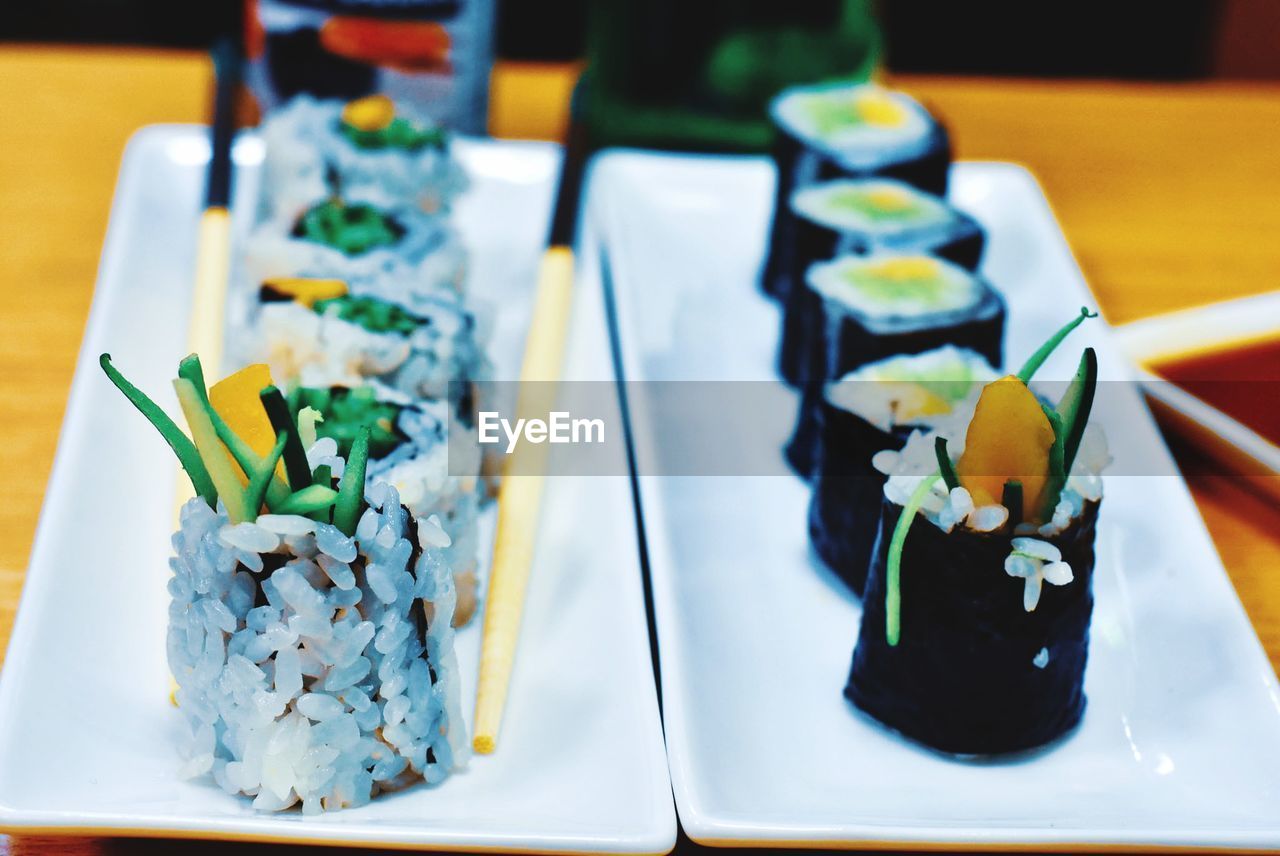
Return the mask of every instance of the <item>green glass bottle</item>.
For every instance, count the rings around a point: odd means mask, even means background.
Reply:
[[[767,150],[772,137],[766,109],[770,98],[786,86],[830,80],[865,80],[874,69],[880,53],[880,33],[868,0],[596,0],[590,6],[589,67],[585,81],[585,120],[594,146],[625,145],[684,150],[748,152]]]

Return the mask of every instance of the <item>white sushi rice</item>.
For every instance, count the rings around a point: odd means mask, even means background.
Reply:
[[[352,192],[377,195],[418,206],[430,214],[449,210],[455,197],[468,187],[465,174],[446,148],[427,146],[415,151],[396,149],[365,149],[355,146],[339,129],[344,102],[333,100],[318,100],[302,94],[271,114],[261,128],[267,151],[263,166],[263,199],[271,214],[295,219],[308,205],[332,192],[326,170],[335,170],[344,196]],[[424,127],[435,127],[431,120],[399,104],[396,111]]]
[[[386,293],[389,282],[395,287],[393,297],[411,308],[421,303],[429,305],[444,293],[460,294],[463,290],[466,270],[466,252],[456,232],[441,218],[429,216],[411,207],[391,205],[379,195],[353,191],[342,196],[347,203],[373,205],[391,216],[405,231],[394,245],[376,247],[362,254],[350,256],[335,248],[294,236],[293,231],[300,216],[296,213],[279,214],[261,222],[248,239],[245,252],[244,273],[249,287],[255,290],[266,280],[293,277],[337,278],[346,282],[352,293],[379,296]],[[308,204],[318,204],[327,197],[321,195]]]
[[[273,376],[288,384],[318,387],[359,385],[366,379],[376,379],[410,396],[432,399],[449,398],[453,381],[478,382],[488,379],[491,370],[482,344],[484,326],[456,294],[444,293],[419,300],[413,308],[389,296],[393,289],[379,280],[371,295],[410,310],[423,320],[412,333],[372,332],[333,313],[321,314],[293,300],[260,303],[250,327],[244,331],[242,349],[248,362],[265,361],[272,367]]]
[[[454,579],[431,532],[415,562],[410,520],[394,488],[377,483],[366,493],[370,504],[351,539],[334,527],[293,515],[263,515],[254,523],[230,524],[222,507],[216,512],[197,497],[182,508],[180,530],[174,535],[167,648],[170,668],[178,684],[177,701],[189,732],[182,773],[190,777],[209,775],[228,793],[249,795],[258,811],[279,811],[299,804],[305,814],[364,804],[375,794],[422,780],[434,785],[469,759],[450,621],[455,605]]]

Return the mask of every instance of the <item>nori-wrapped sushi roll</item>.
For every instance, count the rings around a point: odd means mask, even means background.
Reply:
[[[1021,751],[1049,743],[1077,726],[1085,709],[1083,683],[1093,599],[1094,544],[1102,494],[1101,471],[1110,460],[1101,431],[1086,428],[1097,375],[1094,353],[1086,350],[1075,378],[1057,405],[1046,404],[1026,386],[1046,348],[1017,374],[986,385],[967,426],[951,426],[952,434],[915,432],[901,452],[881,452],[875,463],[887,472],[881,525],[865,593],[862,621],[845,694],[857,707],[907,737],[943,752],[970,755]]]
[[[1049,742],[1076,727],[1085,709],[1083,681],[1093,600],[1091,591],[1098,502],[1089,502],[1068,529],[1048,539],[1030,539],[1047,558],[1034,558],[1038,562],[1060,561],[1070,568],[1071,580],[1066,586],[1046,586],[1033,612],[1023,609],[1023,589],[1005,572],[1004,563],[1023,540],[1006,533],[977,532],[961,527],[948,534],[932,524],[919,525],[909,542],[900,585],[903,640],[891,647],[885,637],[885,554],[902,507],[885,498],[880,538],[866,589],[863,619],[846,694],[857,707],[908,737],[940,751],[959,754],[994,754],[1033,748]]]
[[[898,356],[867,364],[828,386],[817,412],[819,433],[808,518],[811,544],[819,557],[860,597],[865,583],[867,570],[877,532],[885,476],[872,466],[872,458],[882,450],[900,450],[913,429],[929,428],[970,414],[982,386],[996,377],[995,369],[978,353],[949,345],[919,354]]]
[[[805,288],[813,295],[812,314],[803,321],[806,332],[797,359],[809,366],[802,386],[796,429],[786,449],[787,459],[797,473],[807,478],[811,475],[818,436],[816,414],[826,383],[870,362],[893,355],[919,353],[948,343],[977,352],[993,365],[1001,364],[1005,309],[1003,300],[989,284],[967,271],[941,259],[925,255],[845,256],[810,267]]]
[[[976,273],[985,247],[985,233],[976,221],[934,196],[897,181],[882,179],[856,180],[841,179],[797,189],[790,202],[796,221],[796,239],[790,281],[803,284],[809,265],[845,254],[866,255],[881,252],[935,255]],[[802,383],[809,367],[801,360],[806,335],[818,310],[818,299],[811,289],[798,286],[790,289],[785,299],[779,354],[779,371],[787,382],[794,385]]]
[[[939,196],[945,196],[951,155],[948,133],[920,104],[903,93],[887,90],[874,84],[835,84],[793,87],[779,94],[770,105],[770,115],[776,127],[774,157],[778,173],[769,251],[761,284],[768,294],[783,299],[793,285],[791,255],[795,250],[795,218],[789,204],[794,190],[822,180],[841,177],[885,177],[897,179]]]

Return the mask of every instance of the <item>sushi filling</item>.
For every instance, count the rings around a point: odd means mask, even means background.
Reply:
[[[314,309],[318,314],[331,315],[355,324],[372,333],[389,333],[409,335],[424,323],[423,319],[395,304],[372,297],[345,295],[315,302]]]
[[[934,123],[922,106],[904,94],[887,90],[873,84],[852,85],[840,84],[798,88],[786,92],[773,104],[774,120],[795,135],[833,153],[843,161],[866,167],[889,157],[898,158],[906,152],[914,153],[927,147]]]
[[[845,256],[829,262],[816,264],[809,270],[810,287],[824,298],[868,318],[885,318],[935,321],[937,316],[956,315],[973,309],[987,292],[982,283],[963,269],[935,257],[925,255],[877,256],[867,257]]]
[[[896,356],[865,365],[828,386],[827,399],[830,404],[858,416],[887,433],[897,426],[928,424],[957,412],[972,412],[982,385],[994,379],[994,372],[987,361],[975,352],[948,345],[922,354]]]
[[[1014,518],[1013,533],[1030,538],[1047,538],[1062,533],[1083,514],[1086,503],[1100,501],[1103,493],[1102,471],[1111,460],[1105,436],[1100,428],[1092,426],[1085,430],[1080,448],[1065,484],[1045,512],[1026,517],[1014,514],[1018,509],[1006,506],[1013,501],[1003,495],[994,498],[984,488],[963,485],[949,487],[939,475],[936,447],[938,439],[946,439],[949,454],[962,456],[965,450],[963,428],[967,416],[964,408],[938,419],[933,430],[914,432],[901,451],[883,450],[873,457],[873,466],[887,477],[884,491],[887,499],[900,506],[916,505],[920,515],[946,533],[959,526],[977,532],[994,532],[1002,529]],[[1028,481],[1037,477],[1023,474],[1023,479]]]
[[[362,203],[347,203],[338,198],[330,198],[309,208],[299,219],[291,233],[293,237],[330,247],[348,256],[359,256],[377,248],[394,246],[405,235],[405,228],[394,218],[371,205]]]
[[[461,404],[468,396],[469,383],[484,378],[488,367],[478,335],[476,319],[453,294],[417,301],[412,309],[381,295],[391,290],[380,278],[360,288],[377,293],[350,293],[341,280],[295,278],[270,280],[261,287],[257,331],[247,352],[270,363],[275,371],[290,383],[309,387],[358,386],[367,378],[376,378],[408,395],[433,399],[449,398]]]
[[[304,408],[310,408],[321,416],[315,427],[317,437],[334,439],[339,457],[346,458],[362,429],[368,429],[369,456],[375,460],[383,458],[409,439],[399,427],[399,422],[404,406],[389,400],[380,399],[375,389],[369,385],[352,388],[338,386],[330,388],[316,388],[298,387],[289,394],[291,410],[296,414]]]
[[[416,152],[427,147],[443,149],[447,140],[443,129],[418,124],[406,117],[396,115],[394,103],[384,95],[374,95],[350,102],[343,108],[338,123],[338,131],[357,148],[364,150],[378,150],[391,149],[409,152]]]
[[[792,197],[791,204],[794,211],[801,216],[837,231],[866,233],[881,237],[941,228],[957,224],[958,218],[941,200],[902,182],[886,179],[851,180],[843,179],[799,189]]]

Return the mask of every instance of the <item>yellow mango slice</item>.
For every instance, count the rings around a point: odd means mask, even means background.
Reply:
[[[235,434],[241,438],[257,455],[265,457],[270,454],[277,437],[260,399],[261,389],[274,384],[267,364],[252,364],[214,384],[209,391],[210,404]],[[285,478],[284,466],[281,462],[277,467],[277,472],[281,478]],[[244,483],[249,483],[237,465],[236,470]]]
[[[1030,520],[1040,506],[1049,473],[1049,458],[1054,439],[1053,428],[1033,393],[1017,377],[1010,375],[990,383],[984,388],[967,431],[965,448],[955,468],[961,483],[972,495],[975,503],[980,505],[1000,502],[1005,481],[1012,479],[1022,482],[1024,517]]]
[[[391,99],[384,95],[370,95],[347,103],[342,110],[341,119],[347,125],[359,131],[376,132],[388,127],[395,115],[395,107]]]
[[[293,300],[311,309],[317,301],[346,296],[348,292],[347,282],[337,279],[302,278],[277,278],[266,280],[263,284],[264,288],[293,299]]]

